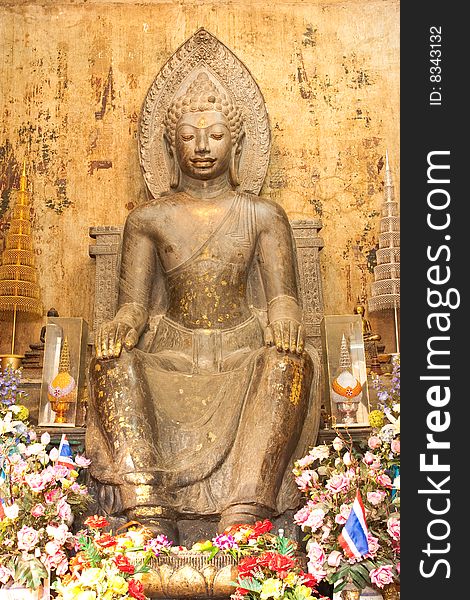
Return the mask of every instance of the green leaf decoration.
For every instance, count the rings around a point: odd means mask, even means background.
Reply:
[[[262,587],[262,583],[257,580],[253,578],[239,578],[238,581],[237,586],[252,592],[259,593],[261,592]]]
[[[211,561],[219,551],[219,548],[215,546],[214,546],[210,549],[208,557],[208,561]]]
[[[16,561],[15,570],[15,581],[21,585],[29,588],[36,589],[41,585],[48,576],[48,571],[39,559],[35,558],[28,560],[24,560],[20,558]]]
[[[100,553],[98,549],[92,540],[83,535],[81,535],[78,540],[81,548],[87,560],[92,568],[98,567],[101,561],[101,557]]]
[[[291,541],[287,538],[281,537],[277,537],[275,544],[276,550],[279,554],[287,556],[292,556],[295,552],[294,546]]]

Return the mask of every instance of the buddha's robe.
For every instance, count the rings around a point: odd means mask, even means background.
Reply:
[[[257,313],[247,309],[247,287],[257,252],[258,235],[256,197],[238,193],[226,214],[210,237],[188,259],[164,273],[168,311],[160,318],[154,335],[147,339],[145,349],[123,350],[119,359],[93,361],[91,368],[91,405],[87,436],[93,438],[92,474],[103,483],[119,484],[124,508],[142,505],[159,506],[182,515],[217,515],[231,505],[250,504],[266,510],[266,515],[281,512],[293,502],[291,463],[296,448],[315,442],[310,438],[317,425],[318,399],[311,393],[315,370],[309,353],[299,357],[285,354],[265,346],[263,328]],[[152,282],[144,281],[145,294],[133,284],[128,269],[124,268],[122,286],[126,306],[141,306]],[[286,276],[276,280],[276,294],[293,297],[297,295],[295,267],[282,264]],[[286,471],[285,491],[279,493]],[[132,240],[126,239],[126,248],[133,248]]]

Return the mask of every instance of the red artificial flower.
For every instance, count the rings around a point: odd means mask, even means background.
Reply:
[[[98,529],[103,528],[109,525],[109,523],[106,519],[105,517],[95,515],[87,518],[84,522],[85,525],[91,528]]]
[[[247,557],[243,559],[238,563],[238,576],[243,578],[244,577],[251,577],[258,566],[258,557]]]
[[[98,538],[94,540],[96,544],[103,548],[108,548],[117,545],[117,541],[114,536],[111,535],[107,533],[102,535]]]
[[[315,588],[318,582],[317,578],[312,575],[313,574],[302,572],[299,574],[302,579],[303,586],[304,585],[312,589]]]
[[[296,561],[284,555],[274,552],[266,552],[258,558],[258,565],[262,567],[268,568],[270,570],[275,572],[282,579],[286,577],[289,570],[296,566]]]
[[[117,554],[114,559],[114,562],[120,571],[125,573],[134,574],[135,568],[133,564],[131,563],[127,557],[121,554]]]
[[[263,521],[256,521],[253,527],[254,531],[249,535],[248,539],[255,539],[264,534],[270,532],[273,528],[273,524],[267,518]]]
[[[140,580],[130,579],[128,581],[128,591],[129,595],[137,600],[146,600],[146,597],[143,592],[144,587]]]

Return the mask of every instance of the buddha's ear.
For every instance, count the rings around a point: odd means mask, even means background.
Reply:
[[[168,135],[164,132],[164,144],[170,163],[170,188],[174,189],[178,188],[180,181],[180,170],[178,162],[176,158],[175,153],[174,147]]]
[[[239,135],[234,151],[232,153],[229,170],[230,181],[235,188],[240,184],[239,173],[239,165],[242,152],[244,144],[245,136],[245,132],[242,130]]]
[[[245,131],[242,129],[239,135],[239,137],[236,145],[235,154],[239,156],[241,155],[244,146],[245,138]]]

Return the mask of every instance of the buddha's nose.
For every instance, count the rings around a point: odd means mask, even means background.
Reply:
[[[204,130],[199,130],[196,135],[196,152],[199,153],[205,153],[209,152],[209,140],[207,132]]]

